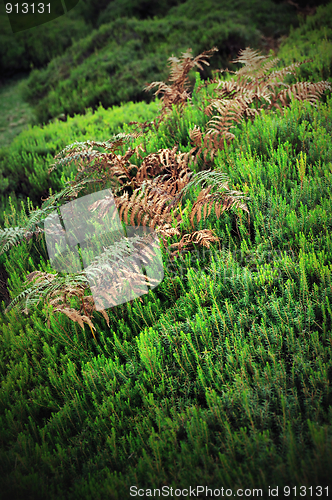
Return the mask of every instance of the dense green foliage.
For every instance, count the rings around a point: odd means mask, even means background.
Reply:
[[[300,71],[301,79],[313,81],[326,80],[332,81],[332,2],[323,7],[318,8],[316,14],[311,17],[296,30],[291,30],[289,35],[280,46],[278,56],[283,64],[287,65],[297,61],[302,61],[306,59],[312,59],[312,62],[301,67]]]
[[[208,164],[199,161],[195,169],[212,168],[227,173],[232,187],[248,193],[250,217],[236,208],[217,219],[214,213],[194,225],[196,229],[214,229],[221,242],[220,248],[198,249],[169,262],[167,245],[162,246],[165,277],[159,286],[144,297],[108,310],[110,326],[100,314],[95,312],[96,341],[87,328],[83,329],[63,315],[54,315],[47,304],[41,304],[25,316],[14,309],[5,314],[3,301],[0,316],[0,489],[4,499],[63,500],[128,499],[130,486],[154,489],[167,485],[177,489],[206,485],[210,488],[263,488],[263,498],[268,498],[268,487],[279,487],[279,497],[284,486],[331,486],[332,462],[332,350],[332,99],[330,94],[316,107],[307,102],[294,101],[283,111],[265,111],[253,120],[243,121],[232,130],[236,138]],[[157,103],[131,103],[120,108],[102,109],[21,133],[1,155],[5,181],[12,190],[35,186],[36,199],[47,186],[45,173],[55,153],[74,140],[105,139],[122,128],[126,119],[152,120],[158,109]],[[146,154],[178,144],[181,152],[191,151],[189,132],[197,124],[203,131],[209,118],[201,111],[209,89],[197,91],[201,79],[197,73],[192,102],[182,113],[176,108],[157,130],[148,131],[137,143],[145,141]],[[20,293],[27,274],[35,270],[52,272],[43,238],[30,238],[0,257],[0,267],[6,268],[11,299]],[[20,225],[27,215],[13,206],[7,213],[6,227]],[[52,180],[54,189],[60,189],[70,172],[65,170]],[[17,166],[23,164],[25,177],[18,173]],[[301,30],[290,35],[299,41]],[[45,324],[45,312],[50,315],[50,325]],[[315,77],[317,66],[311,66]]]
[[[60,54],[76,40],[90,32],[91,28],[76,11],[70,12],[66,15],[56,19],[50,23],[17,33],[13,35],[7,15],[2,7],[0,13],[0,79],[11,76],[16,73],[29,71],[34,67],[38,68],[44,66],[54,57]]]
[[[160,0],[157,2],[153,0],[114,0],[110,2],[106,2],[105,8],[101,10],[99,4],[97,8],[100,12],[96,22],[96,26],[100,26],[103,24],[108,23],[117,19],[125,17],[130,18],[145,19],[165,16],[171,8],[185,2],[187,0]]]
[[[32,71],[26,85],[24,96],[35,108],[38,119],[43,122],[62,113],[71,115],[84,112],[85,107],[96,107],[101,103],[105,107],[127,101],[150,100],[153,95],[144,93],[143,88],[146,82],[165,79],[167,75],[166,61],[170,54],[179,55],[189,47],[197,54],[216,45],[219,49],[218,55],[211,60],[212,68],[226,67],[241,47],[259,45],[262,35],[277,37],[287,33],[291,24],[297,21],[294,8],[286,5],[277,5],[271,0],[259,0],[253,4],[251,0],[226,1],[208,0],[203,3],[196,0],[188,0],[180,5],[172,8],[165,17],[141,20],[134,18],[118,18],[100,27],[75,43],[62,55],[52,60],[46,68]]]
[[[92,29],[100,26],[101,24],[120,17],[134,17],[141,19],[156,16],[164,16],[170,8],[178,4],[182,0],[165,0],[156,2],[149,0],[119,0],[110,1],[106,0],[96,2],[92,0],[80,0],[76,6],[62,17],[44,25],[40,25],[36,28],[13,34],[5,11],[2,7],[0,14],[0,79],[24,71],[29,71],[32,67],[39,68],[46,65],[51,59],[63,53],[73,42],[85,37]]]
[[[27,102],[23,100],[20,90],[20,85],[22,81],[22,77],[14,77],[14,78],[6,80],[6,83],[0,87],[0,145],[3,147],[10,144],[13,139],[28,126],[34,122],[34,116],[31,108]]]

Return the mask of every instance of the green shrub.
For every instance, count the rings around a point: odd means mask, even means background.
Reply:
[[[6,12],[3,8],[0,13],[0,62],[1,72],[0,79],[7,78],[14,74],[29,71],[33,68],[40,68],[46,65],[50,60],[64,52],[73,42],[83,38],[89,34],[93,28],[98,27],[103,24],[122,17],[151,18],[157,15],[164,16],[169,9],[183,0],[165,0],[157,2],[144,0],[111,1],[105,0],[97,2],[90,0],[80,0],[76,6],[65,15],[46,24],[21,32],[13,34],[10,25]]]
[[[302,61],[306,59],[313,59],[312,62],[302,66],[299,70],[299,74],[302,80],[313,81],[325,80],[332,81],[332,3],[330,2],[325,6],[319,6],[315,15],[306,18],[306,20],[299,28],[292,30],[287,38],[282,43],[279,50],[278,55],[283,65],[288,65],[296,61]]]
[[[114,0],[106,6],[98,16],[97,25],[100,26],[122,17],[144,19],[165,16],[171,8],[187,0],[163,0],[156,2],[153,0]]]
[[[76,12],[71,12],[46,24],[27,30],[13,34],[11,28],[7,15],[2,8],[0,15],[0,58],[1,78],[9,77],[16,73],[29,72],[33,67],[38,68],[46,65],[53,58],[63,53],[73,42],[83,36],[87,35],[91,29]]]

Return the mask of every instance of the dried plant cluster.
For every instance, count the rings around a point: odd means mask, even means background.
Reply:
[[[227,70],[230,74],[236,75],[231,79],[226,81],[216,78],[212,81],[208,81],[206,85],[217,84],[213,91],[213,96],[204,111],[211,118],[207,125],[207,129],[204,134],[197,125],[191,130],[190,135],[192,142],[197,149],[196,162],[202,153],[205,161],[208,157],[212,160],[219,150],[223,149],[225,142],[229,143],[234,137],[231,129],[244,118],[254,119],[262,110],[269,110],[273,108],[280,109],[289,105],[292,99],[303,101],[308,101],[314,106],[325,91],[331,88],[329,83],[325,81],[315,83],[305,82],[299,82],[292,84],[287,84],[283,81],[288,74],[296,75],[296,68],[310,61],[303,61],[278,70],[272,70],[279,60],[268,56],[263,56],[257,51],[250,48],[240,51],[238,58],[231,62],[244,64],[241,68],[235,72]]]
[[[60,204],[74,199],[85,189],[111,187],[120,220],[126,224],[149,227],[155,230],[167,246],[167,240],[175,237],[178,241],[170,243],[171,258],[198,245],[208,248],[219,240],[213,230],[196,228],[213,210],[217,218],[233,207],[237,207],[249,213],[246,196],[242,193],[229,188],[227,176],[216,170],[211,169],[196,173],[190,168],[200,160],[211,162],[219,151],[235,137],[231,130],[244,118],[254,119],[263,109],[281,108],[289,105],[291,99],[305,100],[314,105],[326,89],[331,87],[327,82],[285,84],[284,80],[287,74],[294,74],[301,62],[279,70],[272,70],[278,59],[263,56],[247,47],[234,62],[244,64],[230,80],[215,79],[206,83],[214,88],[204,113],[211,117],[204,132],[197,125],[189,132],[193,147],[188,153],[180,153],[178,146],[147,154],[141,143],[123,152],[125,143],[139,138],[148,125],[141,124],[142,132],[126,135],[121,134],[104,143],[91,141],[71,144],[57,155],[50,171],[74,161],[77,167],[76,176],[61,193],[50,196],[37,211],[32,212],[26,227],[7,228],[1,231],[0,237],[1,253],[23,238],[31,238],[34,233],[42,233],[40,222]],[[25,311],[42,297],[48,300],[54,311],[62,312],[82,326],[87,323],[93,332],[92,316],[95,309],[92,297],[85,294],[89,284],[83,274],[64,278],[54,274],[37,272],[28,276],[26,289],[11,303],[10,307],[25,299]],[[214,48],[193,58],[189,50],[179,59],[170,57],[171,72],[169,85],[162,82],[152,82],[145,90],[150,90],[158,85],[156,95],[162,95],[162,112],[155,124],[157,128],[174,105],[182,107],[189,102],[188,73],[194,66],[203,69],[202,64],[208,65],[207,59],[218,49]],[[89,210],[96,210],[101,218],[105,217],[114,201],[106,198],[91,206]],[[80,302],[80,310],[70,306],[70,300],[74,296]],[[190,203],[182,206],[186,194],[190,194]],[[107,311],[102,311],[104,316],[108,322]]]
[[[211,50],[206,51],[194,58],[191,54],[192,50],[188,48],[187,52],[183,53],[180,59],[173,56],[169,58],[170,72],[169,82],[172,84],[170,86],[163,82],[153,82],[145,87],[145,91],[149,91],[157,86],[158,88],[154,95],[162,95],[162,108],[160,120],[162,119],[167,111],[171,111],[173,105],[184,106],[191,97],[189,90],[189,82],[188,73],[195,67],[203,71],[202,64],[209,65],[207,59],[212,56],[214,52],[219,50],[214,46]]]

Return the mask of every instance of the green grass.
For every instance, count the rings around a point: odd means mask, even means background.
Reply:
[[[17,78],[8,81],[0,87],[0,143],[1,147],[5,146],[9,146],[13,139],[29,126],[35,122],[35,118],[31,106],[22,98],[20,90],[22,82],[26,79],[26,75],[25,77]]]

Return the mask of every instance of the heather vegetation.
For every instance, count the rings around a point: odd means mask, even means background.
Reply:
[[[164,58],[164,67],[146,77],[150,94],[157,93],[156,99],[106,109],[107,105],[23,131],[0,153],[2,212],[0,235],[0,371],[1,375],[0,422],[0,490],[5,498],[57,499],[129,499],[129,488],[194,487],[200,484],[213,488],[261,488],[268,499],[268,487],[279,487],[280,498],[285,486],[313,488],[331,486],[332,450],[331,340],[332,336],[332,260],[331,185],[332,178],[331,11],[330,3],[305,20],[282,43],[276,58],[248,48],[233,57],[229,72],[211,72],[224,57],[222,51],[192,43],[193,52],[172,49]],[[143,296],[100,312],[95,309],[84,273],[56,273],[48,258],[44,230],[44,219],[60,205],[110,186],[123,224],[147,225],[159,235],[164,273],[163,282]],[[109,40],[110,26],[138,23],[137,19],[114,20],[108,8],[93,17],[97,30],[82,41],[78,71],[98,63],[98,54],[83,53],[104,30]],[[31,82],[51,75],[52,64],[73,58],[79,47],[75,44],[41,71],[31,73]],[[188,2],[174,6],[165,2],[149,22],[161,22],[189,6]],[[58,80],[53,89],[54,114],[72,112],[58,106]],[[118,2],[132,15],[138,15],[133,2]],[[161,61],[169,46],[166,40],[157,54]],[[172,51],[177,53],[165,70],[165,63]],[[107,202],[99,206],[101,218],[107,211]]]

